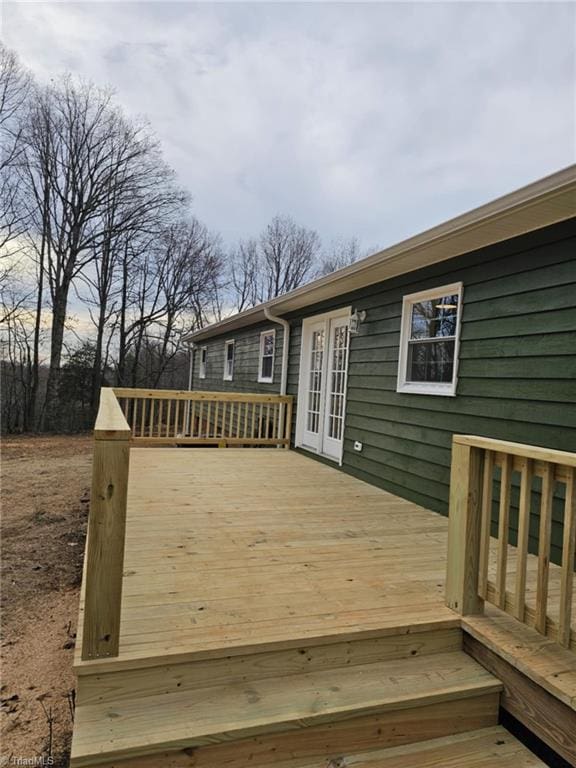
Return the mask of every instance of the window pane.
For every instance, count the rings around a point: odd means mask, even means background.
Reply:
[[[270,356],[266,357],[263,357],[262,361],[261,378],[271,378],[272,376],[273,358]]]
[[[269,334],[264,336],[263,347],[263,356],[273,355],[274,351],[274,342],[275,338],[274,334]]]
[[[451,382],[453,377],[455,341],[410,342],[408,348],[408,363],[407,380],[414,382]]]
[[[411,339],[419,339],[455,336],[458,310],[458,295],[448,295],[446,296],[415,303],[412,308],[411,327]]]
[[[234,357],[234,344],[228,344],[227,347],[227,359],[228,361],[232,361]]]

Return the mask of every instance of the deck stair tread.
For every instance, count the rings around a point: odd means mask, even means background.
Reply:
[[[462,623],[464,630],[552,695],[576,711],[576,654],[560,646],[555,642],[494,607],[488,605],[484,615],[464,617]]]
[[[516,768],[542,768],[546,765],[500,725],[464,733],[400,746],[350,754],[329,756],[318,759],[302,758],[287,761],[258,763],[256,768]],[[205,768],[214,768],[211,764]]]
[[[156,751],[213,744],[267,733],[294,730],[317,724],[340,721],[354,717],[479,696],[500,691],[501,683],[462,651],[427,656],[396,659],[285,676],[247,681],[97,704],[86,704],[77,706],[72,751],[72,766],[90,765],[99,756],[114,759],[152,753]]]

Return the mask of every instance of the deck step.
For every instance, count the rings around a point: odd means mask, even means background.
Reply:
[[[396,747],[361,752],[325,755],[319,758],[295,758],[280,762],[275,758],[265,762],[225,763],[233,768],[304,768],[544,768],[545,764],[500,725],[483,729]],[[223,763],[205,759],[201,761],[202,768],[221,768]],[[184,767],[186,762],[172,764]],[[151,768],[145,763],[141,768]]]
[[[381,746],[387,717],[395,721],[391,738],[404,731],[404,741],[430,737],[419,733],[419,722],[429,729],[431,720],[446,722],[443,734],[480,727],[466,722],[467,712],[484,726],[496,724],[501,683],[461,651],[395,659],[282,676],[248,680],[97,704],[81,704],[76,708],[71,767],[106,765],[113,761],[246,739],[257,736],[289,732],[293,743],[301,733],[305,737],[317,726],[331,725],[334,730],[352,720],[359,727],[367,724],[374,740],[365,747]],[[374,718],[382,720],[380,731],[375,725]],[[455,702],[453,709],[441,707]]]
[[[104,670],[93,673],[90,664],[84,667],[78,677],[77,704],[101,704],[160,694],[175,693],[182,691],[311,672],[383,661],[462,651],[462,632],[459,627],[443,628],[428,626],[414,631],[413,627],[396,627],[394,633],[362,631],[350,634],[345,641],[327,637],[319,639],[312,643],[287,646],[284,642],[275,648],[255,645],[245,649],[238,649],[234,656],[228,650],[220,651],[212,658],[203,658],[193,654],[189,659],[176,662],[170,660],[170,656],[157,657],[150,666],[125,669],[114,660],[110,660]]]

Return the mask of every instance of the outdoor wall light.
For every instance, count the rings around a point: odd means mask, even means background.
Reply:
[[[366,317],[366,310],[354,310],[354,311],[350,318],[350,323],[349,330],[351,334],[357,334],[360,328],[360,324],[365,321]]]

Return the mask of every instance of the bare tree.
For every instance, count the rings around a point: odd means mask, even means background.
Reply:
[[[204,226],[194,218],[169,226],[130,263],[130,278],[124,319],[123,346],[118,356],[122,363],[121,375],[126,379],[126,361],[130,359],[131,367],[130,385],[134,386],[144,379],[152,386],[156,386],[165,368],[180,348],[180,339],[185,331],[201,326],[206,321],[206,308],[212,306],[222,267],[219,239],[210,234]],[[157,363],[152,371],[148,370],[142,376],[143,360],[151,360],[143,353],[153,348]]]
[[[17,241],[26,229],[26,214],[21,202],[17,174],[17,166],[21,157],[22,147],[21,136],[24,114],[32,86],[31,76],[21,65],[16,55],[0,42],[0,291],[9,283],[13,273],[20,247]]]
[[[324,276],[347,266],[358,260],[361,256],[359,241],[355,236],[350,238],[339,238],[332,241],[327,249],[322,254],[320,260],[320,264],[316,274],[317,277]]]
[[[299,226],[289,217],[275,216],[260,237],[261,258],[260,273],[261,282],[259,300],[265,301],[288,292],[302,285],[311,274],[320,248],[320,239],[315,231]]]
[[[236,312],[240,312],[249,307],[253,306],[258,302],[259,288],[259,255],[258,242],[253,239],[240,241],[229,257],[231,268],[231,281]]]
[[[57,420],[60,373],[64,333],[70,290],[75,280],[87,272],[101,253],[108,259],[112,240],[141,225],[143,211],[151,220],[158,209],[182,199],[182,195],[169,187],[173,173],[160,160],[158,147],[145,126],[129,124],[112,102],[112,93],[89,84],[76,84],[68,77],[38,94],[30,113],[25,134],[26,167],[23,176],[31,202],[31,214],[41,273],[45,273],[49,290],[52,317],[50,349],[50,367],[46,391],[46,427]],[[109,265],[105,265],[100,275],[108,275]],[[101,317],[106,318],[107,307],[103,307]]]

